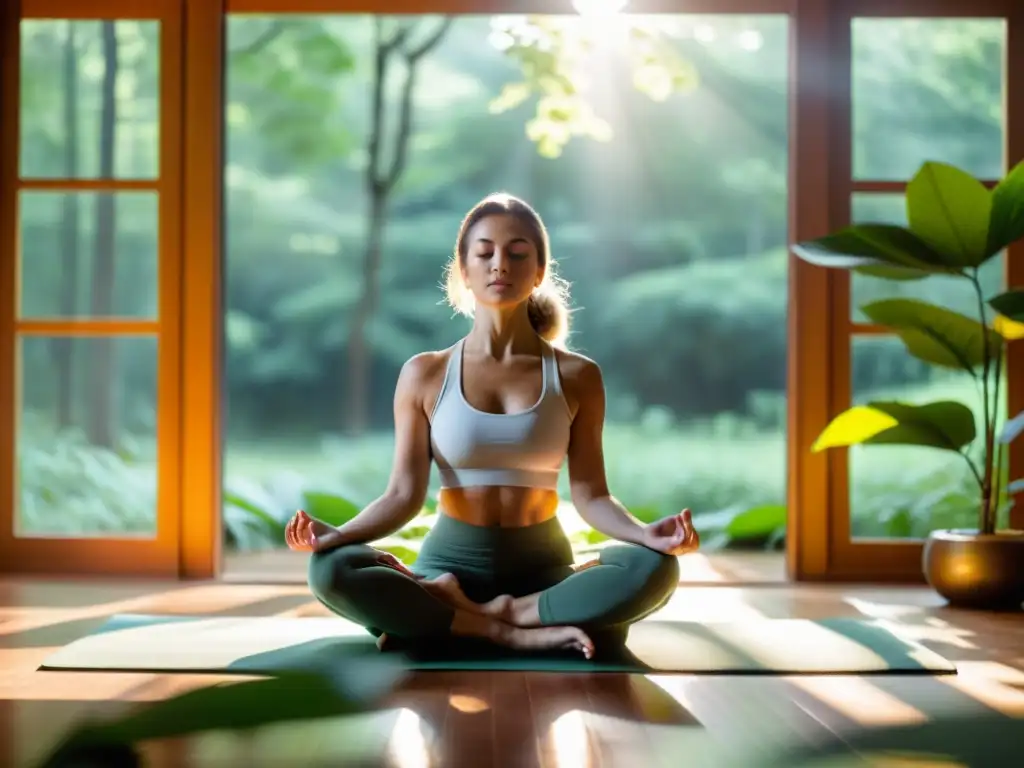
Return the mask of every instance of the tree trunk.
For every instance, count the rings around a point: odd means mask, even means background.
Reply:
[[[63,195],[60,291],[60,316],[67,317],[75,313],[78,287],[79,243],[79,199],[77,193],[68,192]],[[66,178],[73,179],[78,176],[78,66],[74,24],[69,24],[63,52],[63,100],[65,151],[64,165]],[[54,338],[53,349],[57,379],[57,427],[61,432],[74,425],[74,396],[73,343],[69,337]]]
[[[351,434],[360,434],[369,427],[370,394],[372,357],[367,338],[368,325],[375,311],[379,293],[379,277],[387,212],[387,192],[375,188],[371,192],[368,219],[367,238],[363,262],[363,290],[354,310],[348,339],[347,376],[349,386],[348,395],[347,428]]]
[[[371,120],[367,145],[368,159],[365,181],[369,197],[368,221],[362,271],[362,291],[351,318],[347,343],[346,367],[343,378],[348,382],[345,416],[347,433],[357,435],[365,432],[369,425],[372,362],[373,356],[367,340],[367,329],[377,307],[380,288],[379,278],[387,220],[387,210],[391,193],[404,172],[411,132],[414,90],[419,61],[440,43],[450,27],[452,19],[448,16],[419,46],[410,46],[409,39],[418,26],[415,22],[403,24],[391,36],[384,36],[382,19],[374,19],[374,70],[371,91]],[[382,142],[385,123],[385,92],[388,68],[397,54],[405,61],[406,73],[398,102],[397,127],[390,164],[384,170]]]
[[[117,388],[115,339],[111,337],[97,337],[93,342],[92,354],[88,358],[88,376],[91,406],[87,422],[87,434],[92,444],[112,449],[116,448],[117,425],[116,420]],[[96,226],[92,281],[91,316],[99,318],[110,317],[113,309],[113,289],[115,281],[115,251],[116,243],[114,198],[113,194],[100,194],[96,204]],[[101,89],[100,149],[99,178],[112,178],[114,174],[114,157],[116,118],[116,97],[115,88],[118,65],[117,41],[114,23],[109,21],[102,24],[103,55],[105,68]]]

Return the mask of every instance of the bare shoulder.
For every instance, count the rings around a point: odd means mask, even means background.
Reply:
[[[405,396],[416,401],[428,412],[433,409],[433,405],[441,389],[447,365],[453,350],[453,346],[444,350],[428,351],[416,354],[404,363],[399,376],[396,397],[401,398]]]
[[[602,398],[604,391],[603,376],[601,368],[597,362],[582,354],[562,349],[556,349],[556,357],[563,389],[572,411],[576,411],[581,403],[594,398]]]
[[[424,385],[439,374],[443,373],[453,349],[449,348],[444,350],[421,352],[408,359],[403,365],[400,375],[400,382],[416,385]]]

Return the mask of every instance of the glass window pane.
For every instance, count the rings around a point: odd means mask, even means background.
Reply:
[[[21,22],[21,87],[20,171],[23,178],[93,178],[152,179],[159,175],[159,21],[106,21],[30,20]]]
[[[852,447],[849,452],[850,530],[852,538],[924,538],[931,530],[949,528],[977,528],[980,491],[973,475],[962,455],[933,448],[906,446],[873,445]],[[915,404],[944,400],[958,401],[975,411],[980,435],[983,415],[980,389],[975,380],[966,374],[930,366],[909,355],[901,341],[896,336],[861,336],[851,339],[852,400],[855,406],[873,400],[894,400]],[[1000,424],[1006,411],[1006,383],[1004,375],[1001,385]],[[975,461],[980,469],[980,438],[974,447]]]
[[[436,47],[417,60],[407,141],[401,144],[401,96],[409,65],[400,51],[390,54],[382,123],[374,119],[374,17],[232,17],[228,18],[226,218],[226,364],[225,521],[229,547],[283,546],[281,526],[309,490],[331,492],[365,505],[385,489],[392,462],[394,389],[402,363],[421,351],[446,348],[470,329],[467,319],[453,316],[439,287],[461,218],[478,199],[502,189],[527,199],[544,217],[561,274],[572,283],[574,331],[569,346],[602,364],[608,396],[605,450],[611,488],[640,518],[651,519],[693,508],[713,547],[712,522],[770,504],[753,517],[755,534],[741,544],[762,549],[775,543],[785,497],[785,379],[786,375],[788,30],[785,16],[657,16],[591,27],[580,16],[542,17],[571,39],[590,34],[596,42],[586,70],[601,73],[585,91],[587,103],[611,131],[573,137],[557,157],[545,156],[536,97],[501,112],[490,107],[501,94],[514,94],[523,74],[508,45],[522,17],[457,16]],[[703,73],[696,88],[654,99],[636,83],[657,91],[659,69],[643,70],[628,27],[641,21],[663,37],[678,36],[681,55]],[[382,218],[376,218],[367,174],[374,135],[380,137],[381,170],[405,157]],[[408,25],[411,42],[429,40],[440,18],[382,18],[383,40]],[[542,31],[520,36],[526,46],[546,46]],[[255,504],[278,519],[275,524],[248,511]],[[571,523],[567,476],[560,487]],[[368,352],[354,343],[362,327]]]
[[[976,291],[969,279],[951,276],[933,276],[917,281],[892,281],[853,273],[851,277],[851,319],[856,322],[870,322],[859,307],[872,302],[892,298],[910,298],[931,302],[971,316],[977,316],[978,304]],[[854,193],[851,200],[851,219],[856,223],[873,222],[907,226],[905,197],[901,194]],[[998,255],[985,264],[978,273],[985,298],[1002,291],[1005,284],[1005,264],[1003,255]]]
[[[158,314],[158,194],[148,192],[32,192],[20,193],[20,317],[25,318],[109,318],[113,317],[156,318]]]
[[[886,180],[909,180],[925,160],[950,162],[983,179],[996,179],[1004,173],[1003,145],[1004,127],[1003,102],[1006,25],[1002,19],[860,18],[853,20],[852,35],[853,175],[855,179]]]
[[[155,337],[54,337],[28,336],[20,338],[20,404],[16,450],[18,497],[15,534],[24,537],[91,537],[154,536],[156,532],[157,488],[157,342]]]

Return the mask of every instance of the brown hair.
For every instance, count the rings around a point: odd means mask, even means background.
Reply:
[[[530,230],[537,252],[540,267],[545,269],[543,281],[529,297],[527,307],[530,323],[539,336],[555,346],[564,346],[569,334],[569,284],[555,273],[555,261],[551,258],[548,233],[538,213],[526,202],[511,195],[501,193],[490,195],[479,202],[466,214],[460,226],[452,258],[446,268],[445,290],[448,303],[458,312],[468,317],[473,317],[475,303],[472,293],[464,282],[461,269],[467,256],[467,237],[473,226],[486,217],[497,215],[511,215]]]

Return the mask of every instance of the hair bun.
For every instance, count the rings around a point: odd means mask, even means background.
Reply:
[[[531,325],[538,334],[547,341],[555,343],[563,341],[567,335],[568,327],[568,312],[562,297],[547,284],[543,284],[534,291],[528,299],[527,306],[528,315]]]

